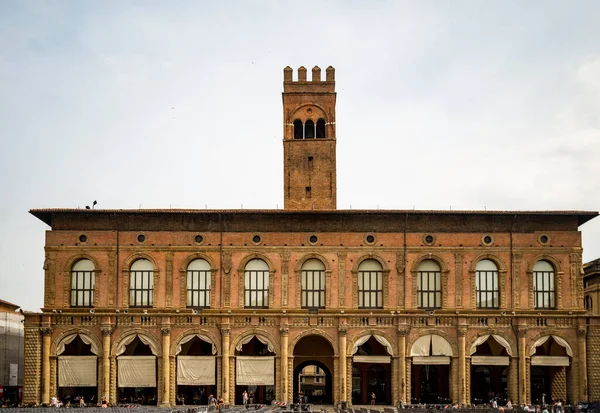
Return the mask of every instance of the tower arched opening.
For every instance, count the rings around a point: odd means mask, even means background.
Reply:
[[[294,139],[303,139],[304,135],[303,134],[303,125],[301,120],[297,119],[293,122],[294,130]]]
[[[324,119],[320,119],[317,121],[316,128],[316,138],[326,138],[326,124]]]

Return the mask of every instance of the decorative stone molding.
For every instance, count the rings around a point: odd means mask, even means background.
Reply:
[[[248,255],[241,261],[237,271],[238,273],[238,304],[240,308],[245,308],[245,268],[248,262],[254,259],[259,259],[264,261],[267,265],[269,269],[269,301],[268,305],[270,308],[273,304],[272,299],[274,296],[274,282],[276,270],[271,260],[266,255],[258,253],[253,253]]]
[[[398,292],[398,296],[397,305],[402,308],[406,307],[405,306],[404,297],[405,286],[406,284],[405,280],[406,276],[405,274],[406,262],[406,258],[404,252],[398,252],[396,255],[396,264],[395,266],[397,274],[398,286],[397,290]]]
[[[115,286],[117,270],[116,269],[116,252],[112,251],[107,253],[108,257],[108,265],[107,284],[106,282],[108,293],[108,306],[110,307],[114,306],[115,302],[115,290],[114,286]]]
[[[570,307],[580,309],[584,308],[583,302],[584,298],[582,257],[580,253],[573,253],[569,255],[570,260],[571,280],[571,303]]]
[[[454,254],[455,262],[455,288],[456,308],[462,308],[463,304],[463,272],[463,252],[458,252]],[[473,288],[470,289],[473,291]]]
[[[210,267],[211,275],[210,307],[215,308],[216,292],[215,290],[216,282],[217,267],[211,258],[207,255],[201,252],[197,252],[189,255],[185,258],[179,270],[180,276],[180,307],[184,308],[187,307],[187,269],[191,262],[197,259],[206,260]],[[226,301],[228,300],[229,294],[225,293]],[[230,277],[226,277],[228,281]]]
[[[166,260],[166,266],[165,289],[165,305],[168,309],[172,307],[173,283],[173,253],[169,251],[165,254]]]
[[[224,301],[223,306],[227,308],[231,306],[231,280],[232,258],[232,253],[226,250],[223,254],[222,263],[223,271],[225,275],[222,280],[223,284],[223,291]],[[216,272],[216,268],[211,265],[211,268],[215,268],[213,272],[212,279],[213,285],[216,285],[215,280]],[[215,306],[213,299],[216,294],[211,294],[211,307]]]
[[[417,300],[418,288],[417,283],[419,265],[426,260],[432,260],[438,263],[440,267],[440,271],[442,290],[442,304],[441,308],[448,308],[447,300],[448,294],[448,280],[449,268],[443,259],[436,254],[428,253],[420,256],[413,264],[411,269],[412,283],[412,290],[413,308],[418,308],[418,298]]]
[[[378,262],[382,268],[383,288],[383,308],[389,308],[389,302],[388,298],[389,292],[389,283],[390,271],[385,260],[373,253],[369,253],[362,256],[357,259],[352,269],[352,273],[353,303],[353,308],[358,308],[359,303],[358,296],[358,274],[360,265],[363,261],[370,260],[374,260]]]
[[[289,251],[284,251],[279,255],[281,256],[282,270],[282,289],[281,293],[282,299],[282,306],[287,308],[288,304],[288,295],[289,273],[289,265],[290,255]]]
[[[518,253],[514,253],[512,258],[513,262],[512,270],[513,272],[512,276],[513,280],[512,281],[513,285],[518,288],[514,288],[513,305],[516,309],[520,308],[520,299],[521,293],[519,290],[521,285],[520,281],[521,265],[522,254]]]
[[[45,272],[45,280],[44,284],[45,288],[44,293],[44,306],[49,307],[54,306],[55,302],[56,292],[56,284],[55,280],[56,272],[56,260],[57,252],[46,252],[43,268]],[[68,283],[70,289],[70,277]]]
[[[476,271],[477,263],[485,259],[492,261],[497,266],[498,272],[499,298],[499,309],[507,309],[506,296],[506,291],[507,269],[505,263],[497,255],[487,253],[477,256],[472,262],[469,271],[470,275],[471,297],[471,306],[473,309],[477,309],[476,280]]]
[[[311,253],[304,256],[299,260],[295,270],[296,280],[296,306],[300,308],[302,305],[301,297],[302,287],[302,267],[307,260],[314,259],[319,260],[325,267],[324,274],[325,272],[325,294],[326,300],[325,307],[330,309],[331,273],[332,271],[326,258],[319,254],[315,253]]]
[[[346,285],[345,280],[346,264],[347,252],[338,252],[337,256],[338,258],[338,283],[339,287],[338,290],[339,306],[344,309],[345,306],[345,287]]]

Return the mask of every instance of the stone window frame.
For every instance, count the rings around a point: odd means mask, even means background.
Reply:
[[[261,259],[266,263],[269,269],[269,285],[268,289],[269,293],[269,302],[267,308],[273,308],[274,294],[274,281],[276,270],[271,260],[266,255],[258,253],[253,253],[248,255],[241,260],[237,270],[238,280],[238,307],[244,309],[245,308],[245,268],[248,263],[249,262],[254,259]]]
[[[96,259],[87,253],[78,253],[78,254],[71,256],[64,266],[64,298],[63,302],[65,308],[94,308],[98,306],[99,292],[99,276],[102,271],[101,270]],[[90,260],[94,266],[95,278],[94,295],[93,304],[89,307],[71,307],[71,286],[72,268],[77,262],[85,259]],[[52,283],[50,286],[46,285],[46,288],[54,288]]]
[[[361,256],[356,260],[351,271],[352,275],[352,308],[364,310],[376,310],[381,308],[360,308],[358,305],[359,302],[358,297],[358,278],[359,266],[363,261],[372,259],[378,262],[382,266],[383,289],[383,309],[390,308],[389,292],[390,270],[385,260],[376,254],[370,253]]]
[[[180,308],[187,308],[187,269],[190,263],[198,259],[205,260],[209,265],[211,269],[210,305],[209,309],[215,307],[216,294],[215,293],[217,268],[212,259],[207,255],[201,252],[196,252],[185,257],[179,269],[180,275]]]
[[[536,263],[540,261],[547,261],[554,268],[555,284],[555,308],[545,308],[542,310],[559,310],[563,308],[562,301],[562,281],[564,274],[560,261],[551,255],[545,254],[539,254],[531,260],[529,262],[527,270],[527,283],[529,294],[529,309],[536,310],[535,303],[533,277],[533,270]]]
[[[330,308],[331,304],[330,296],[331,286],[331,276],[332,270],[329,264],[327,259],[322,255],[315,253],[312,253],[305,255],[299,260],[297,265],[295,269],[296,281],[296,308],[302,308],[301,294],[302,288],[302,267],[306,261],[312,259],[316,259],[322,262],[325,267],[325,309]]]
[[[158,282],[160,278],[160,273],[158,265],[155,258],[151,255],[143,252],[138,252],[132,254],[125,259],[123,267],[121,271],[122,273],[122,282],[123,286],[121,294],[122,294],[122,305],[125,309],[130,307],[129,296],[130,298],[130,268],[135,262],[141,259],[147,259],[153,266],[153,278],[154,282],[153,287],[153,301],[151,306],[145,308],[157,308],[157,301]]]
[[[506,291],[507,267],[503,260],[496,255],[489,253],[479,254],[471,263],[471,266],[469,270],[471,293],[471,307],[476,310],[478,310],[477,306],[476,289],[476,267],[478,262],[486,259],[495,263],[498,269],[499,285],[499,307],[496,309],[504,310],[507,308]],[[492,308],[482,308],[481,311],[492,310],[496,310]]]
[[[448,287],[449,269],[444,259],[439,255],[431,253],[427,253],[419,256],[413,263],[411,267],[412,299],[413,301],[412,308],[420,310],[424,310],[418,307],[418,297],[417,278],[419,270],[418,270],[421,263],[426,260],[431,260],[436,261],[440,268],[442,295],[442,300],[441,307],[437,310],[448,309]]]

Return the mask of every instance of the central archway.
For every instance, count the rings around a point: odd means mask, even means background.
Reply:
[[[293,401],[297,402],[302,398],[302,403],[333,404],[333,379],[332,372],[334,368],[334,351],[329,341],[325,338],[319,335],[307,335],[299,340],[295,345],[293,353],[294,359],[293,382]]]

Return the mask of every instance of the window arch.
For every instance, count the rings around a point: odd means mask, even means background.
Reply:
[[[188,265],[186,282],[187,288],[187,307],[202,308],[206,308],[210,307],[211,279],[212,274],[210,265],[205,259],[195,259]]]
[[[154,268],[152,263],[146,259],[138,259],[130,266],[130,306],[137,307],[151,307],[153,303],[154,275]]]
[[[303,139],[303,125],[301,120],[297,119],[293,122],[294,128],[294,139]]]
[[[315,138],[315,125],[313,121],[308,119],[305,123],[305,128],[304,138],[307,139],[311,139]]]
[[[535,309],[555,309],[555,274],[554,267],[548,261],[542,260],[535,263],[533,270],[534,301]]]
[[[325,308],[325,281],[325,266],[319,259],[313,259],[306,260],[302,266],[301,279],[301,304],[302,308]]]
[[[260,259],[252,259],[245,265],[245,307],[257,307],[268,308],[269,304],[269,279],[270,273],[269,268],[266,262]]]
[[[476,304],[478,309],[499,308],[499,284],[498,267],[494,262],[488,259],[483,259],[476,263]]]
[[[316,128],[316,138],[326,138],[326,131],[325,126],[326,124],[324,119],[320,119],[317,121]]]
[[[439,265],[436,261],[428,259],[421,262],[419,265],[417,273],[417,307],[426,309],[431,308],[441,308],[442,299],[441,276],[441,269]]]
[[[95,275],[95,268],[93,262],[87,259],[78,260],[72,267],[71,272],[71,307],[92,307],[94,303]]]
[[[368,259],[361,262],[358,268],[358,308],[383,308],[383,269],[380,263],[373,259]]]

